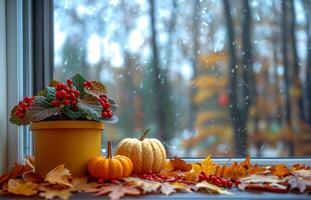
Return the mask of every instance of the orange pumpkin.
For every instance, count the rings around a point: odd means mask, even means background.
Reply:
[[[150,171],[157,173],[161,170],[166,160],[166,152],[164,147],[160,141],[154,138],[145,138],[150,130],[150,128],[144,132],[143,136],[139,139],[133,138],[126,138],[121,141],[118,145],[116,149],[116,155],[122,155],[127,157],[131,159],[133,163],[133,173],[140,174],[148,173]]]
[[[87,166],[89,174],[92,176],[96,178],[100,178],[106,180],[112,180],[127,177],[130,175],[133,169],[133,164],[131,160],[128,157],[119,155],[112,157],[111,146],[111,141],[108,141],[107,148],[107,157],[103,157],[99,156],[95,157],[89,161]]]

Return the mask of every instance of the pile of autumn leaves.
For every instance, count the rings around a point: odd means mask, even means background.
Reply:
[[[206,192],[210,194],[233,194],[230,190],[213,184],[207,177],[217,177],[224,180],[233,181],[240,190],[245,190],[247,189],[286,193],[292,190],[296,190],[302,193],[311,192],[311,173],[310,166],[299,164],[293,166],[289,168],[282,164],[271,166],[263,167],[256,165],[252,165],[249,157],[244,161],[240,163],[234,162],[231,164],[220,165],[213,162],[210,156],[198,163],[186,163],[183,159],[175,158],[168,161],[163,168],[160,174],[136,175],[120,180],[116,180],[108,182],[99,182],[89,177],[72,177],[69,170],[63,165],[58,166],[47,174],[45,178],[41,177],[33,172],[34,170],[33,164],[34,160],[31,158],[26,159],[25,165],[15,164],[10,173],[0,176],[0,195],[14,195],[33,196],[38,195],[46,199],[51,199],[56,198],[67,199],[75,193],[81,192],[88,193],[93,193],[97,196],[107,196],[111,199],[118,199],[126,195],[140,195],[154,193],[160,193],[167,195],[178,192]]]

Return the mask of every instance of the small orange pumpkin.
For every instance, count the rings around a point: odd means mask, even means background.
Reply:
[[[133,164],[131,160],[128,157],[119,155],[112,157],[111,146],[111,141],[108,141],[107,148],[107,157],[103,157],[99,156],[95,157],[89,161],[87,166],[89,174],[92,176],[96,178],[100,178],[106,180],[112,180],[127,177],[130,175],[133,169]]]

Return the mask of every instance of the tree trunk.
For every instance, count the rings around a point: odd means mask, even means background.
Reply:
[[[245,156],[247,151],[247,146],[246,148],[247,140],[247,135],[245,119],[239,107],[238,95],[237,82],[238,71],[237,64],[237,58],[234,39],[235,34],[234,31],[233,24],[230,12],[230,7],[229,0],[223,0],[226,23],[228,39],[229,57],[230,57],[229,64],[229,82],[228,93],[230,101],[230,107],[229,105],[231,121],[234,129],[235,135],[234,139],[236,155],[241,156]]]
[[[310,17],[311,13],[311,5],[310,1],[306,0],[308,1],[303,1],[305,2],[304,7],[305,5],[305,12],[307,21],[306,24],[307,45],[307,50],[306,77],[306,83],[305,87],[306,91],[306,106],[307,104],[305,111],[305,118],[308,124],[311,125],[311,100],[310,102],[311,96],[311,29],[310,31],[311,25],[311,21]]]
[[[282,37],[282,53],[283,57],[284,75],[285,95],[285,119],[288,127],[292,132],[292,113],[291,102],[290,89],[291,87],[289,67],[290,67],[288,59],[289,54],[288,53],[288,41],[289,37],[287,33],[288,33],[288,18],[287,20],[288,12],[288,1],[281,1],[282,7],[282,21],[281,25]],[[294,154],[294,150],[293,143],[289,141],[288,143],[289,147],[289,154],[292,155]]]
[[[159,57],[159,52],[157,42],[156,18],[155,15],[155,4],[154,0],[149,0],[150,6],[151,36],[151,41],[152,55],[153,55],[152,59],[152,63],[153,75],[152,80],[153,86],[153,99],[154,97],[156,111],[155,116],[158,128],[157,132],[160,140],[168,142],[169,138],[169,133],[167,130],[169,125],[168,122],[167,111],[170,105],[167,105],[167,101],[163,98],[168,98],[168,94],[167,81],[166,74],[162,72],[160,68]]]
[[[288,125],[290,127],[292,126],[291,119],[291,108],[290,89],[290,83],[289,70],[288,51],[288,45],[287,47],[288,41],[288,29],[287,10],[288,10],[287,1],[281,1],[282,9],[282,21],[281,25],[282,39],[282,53],[283,59],[284,75],[285,95],[285,118]]]
[[[301,83],[299,77],[300,68],[299,59],[297,51],[297,42],[295,34],[296,30],[296,18],[295,5],[293,0],[291,0],[290,3],[290,15],[291,19],[290,24],[290,38],[292,49],[291,47],[293,58],[293,91],[297,91],[293,93],[293,99],[298,109],[297,118],[303,120],[303,112],[304,108],[303,107],[302,96],[302,92]]]
[[[200,16],[200,1],[195,0],[194,2],[193,0],[193,11],[192,28],[193,32],[192,35],[193,47],[193,51],[192,56],[193,56],[192,60],[193,72],[192,82],[197,78],[198,64],[198,52],[200,47],[199,42]],[[198,108],[194,101],[194,97],[195,97],[197,90],[193,83],[191,84],[190,95],[190,115],[188,125],[188,130],[191,131],[195,131],[195,127],[194,126],[197,114]]]

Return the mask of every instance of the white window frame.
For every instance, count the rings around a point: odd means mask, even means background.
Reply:
[[[12,108],[25,96],[32,96],[32,61],[31,50],[30,25],[30,19],[23,14],[28,12],[29,5],[30,1],[26,0],[12,0],[8,1],[2,0],[1,3],[2,14],[0,17],[1,21],[0,26],[1,31],[0,36],[1,43],[3,47],[0,56],[4,57],[3,62],[0,58],[1,66],[0,70],[1,92],[2,96],[5,100],[1,102],[1,119],[1,143],[0,156],[1,162],[0,171],[2,172],[6,171],[16,162],[22,162],[24,158],[24,145],[28,143],[24,141],[24,138],[25,133],[29,133],[27,127],[17,126],[9,122],[9,116]],[[28,144],[30,148],[32,146]]]
[[[0,96],[5,98],[0,101],[0,171],[1,173],[7,170],[7,111],[6,106],[7,108],[6,90],[6,57],[6,25],[5,14],[6,16],[5,7],[5,1],[0,1]]]

